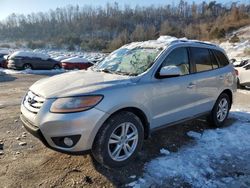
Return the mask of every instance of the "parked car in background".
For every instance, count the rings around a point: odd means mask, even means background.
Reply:
[[[8,56],[9,52],[10,51],[4,50],[0,50],[0,67],[1,67],[5,68],[6,64],[6,57]]]
[[[7,67],[11,69],[19,69],[17,70],[26,69],[60,69],[61,67],[61,63],[49,57],[51,56],[42,53],[34,52],[18,51],[16,52],[15,52],[8,57],[8,60]]]
[[[205,116],[211,126],[220,127],[224,125],[233,101],[233,97],[236,90],[236,74],[223,49],[215,45],[198,41],[178,40],[169,40],[164,41],[160,40],[134,43],[123,46],[109,55],[102,61],[91,68],[87,72],[79,71],[67,73],[48,78],[38,81],[30,87],[21,104],[21,119],[26,129],[34,135],[42,140],[45,145],[58,151],[74,153],[90,150],[97,161],[109,168],[123,166],[136,157],[142,147],[144,139],[149,137],[152,132],[162,128],[201,116]]]
[[[70,57],[72,58],[65,59],[61,61],[62,67],[62,68],[70,70],[75,69],[85,69],[85,70],[94,65],[93,64],[93,63],[84,58],[80,57]]]
[[[233,63],[234,67],[242,67],[249,63],[249,60],[243,60],[241,61],[236,61]]]
[[[250,60],[242,60],[240,64],[235,66],[235,68],[237,72],[238,76],[237,74],[237,85],[239,89],[243,89],[247,86],[250,87]]]

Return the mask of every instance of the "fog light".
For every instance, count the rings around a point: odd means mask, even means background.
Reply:
[[[60,147],[69,148],[70,148],[76,145],[77,143],[80,139],[81,135],[67,135],[69,136],[53,137],[51,138],[55,144],[56,145]]]
[[[64,140],[64,144],[68,146],[69,147],[71,147],[74,143],[72,139],[68,137],[65,137]]]

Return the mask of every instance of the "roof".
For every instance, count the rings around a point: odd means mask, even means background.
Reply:
[[[201,45],[217,47],[219,48],[220,47],[212,43],[203,41],[195,40],[190,40],[186,38],[178,38],[165,35],[167,36],[161,36],[156,40],[152,40],[140,42],[133,42],[129,44],[124,45],[123,48],[127,48],[131,49],[139,47],[146,48],[161,48],[163,49],[175,44],[187,43],[192,44],[201,44]]]
[[[85,63],[90,62],[86,59],[81,57],[70,57],[72,58],[65,59],[60,62],[74,63]]]
[[[10,55],[10,58],[15,57],[28,57],[32,58],[33,57],[40,58],[44,60],[46,60],[50,58],[50,56],[46,54],[42,53],[27,51],[17,51]]]

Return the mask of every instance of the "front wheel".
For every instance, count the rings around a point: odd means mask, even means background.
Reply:
[[[107,120],[99,131],[95,139],[92,150],[92,153],[95,159],[100,163],[109,168],[121,167],[125,165],[129,162],[133,160],[142,147],[144,135],[144,131],[143,126],[141,121],[134,113],[126,111],[122,111],[112,116]]]
[[[228,116],[231,105],[231,102],[229,97],[226,93],[222,93],[217,100],[215,104],[211,113],[208,118],[208,121],[212,126],[217,127],[222,127],[224,124]]]

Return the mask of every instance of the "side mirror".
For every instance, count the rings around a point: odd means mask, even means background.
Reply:
[[[180,76],[182,73],[180,69],[176,66],[172,65],[173,66],[166,66],[161,68],[159,75],[161,77],[171,77]]]

